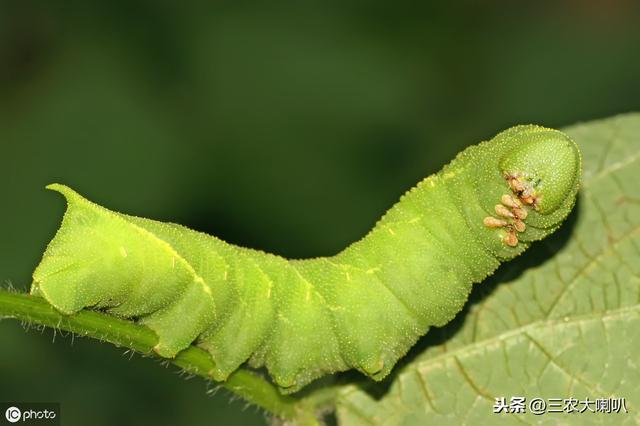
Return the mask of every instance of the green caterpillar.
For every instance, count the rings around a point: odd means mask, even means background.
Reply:
[[[530,125],[510,128],[488,141],[465,149],[452,162],[411,189],[379,221],[365,237],[334,256],[292,261],[278,256],[233,245],[182,226],[112,212],[89,201],[64,185],[54,184],[47,187],[65,195],[68,205],[62,224],[33,275],[32,294],[42,296],[58,310],[70,315],[86,307],[137,320],[154,330],[160,338],[155,350],[160,356],[170,358],[193,343],[210,352],[216,367],[210,373],[216,380],[224,380],[245,361],[254,367],[265,366],[282,392],[293,392],[322,375],[354,368],[379,381],[387,375],[400,357],[432,326],[443,326],[461,310],[473,284],[481,281],[504,262],[523,252],[532,241],[542,239],[557,229],[574,205],[581,175],[581,154],[573,141],[557,130]]]

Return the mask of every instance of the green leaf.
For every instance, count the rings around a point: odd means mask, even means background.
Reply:
[[[475,288],[470,303],[454,322],[439,330],[433,330],[423,343],[423,350],[397,372],[388,391],[379,400],[356,385],[342,387],[338,397],[338,419],[344,425],[375,424],[640,424],[640,196],[636,193],[640,171],[640,114],[635,113],[573,126],[564,130],[579,144],[584,156],[584,179],[577,206],[559,232],[532,247],[523,257],[502,266],[498,273]],[[527,404],[532,398],[575,398],[581,401],[603,398],[625,398],[627,413],[562,413],[532,414],[527,405],[525,414],[493,414],[494,398],[526,397]]]

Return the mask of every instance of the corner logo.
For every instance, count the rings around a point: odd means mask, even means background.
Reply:
[[[5,412],[5,417],[7,421],[11,423],[15,423],[19,421],[21,418],[21,410],[16,407],[12,406],[8,408],[7,408]]]

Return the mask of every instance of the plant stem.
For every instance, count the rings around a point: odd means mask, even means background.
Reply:
[[[72,315],[65,315],[57,311],[42,298],[0,289],[0,318],[13,318],[30,323],[42,325],[109,342],[118,346],[125,347],[146,355],[154,355],[152,348],[158,343],[158,337],[152,330],[144,326],[106,314],[94,311],[84,310]],[[317,424],[312,408],[292,397],[282,395],[273,384],[257,374],[248,370],[238,369],[221,385],[249,402],[257,405],[271,413],[286,420],[294,420],[300,424]],[[191,346],[178,354],[171,362],[188,372],[212,380],[208,372],[213,369],[214,363],[207,352],[195,346]]]

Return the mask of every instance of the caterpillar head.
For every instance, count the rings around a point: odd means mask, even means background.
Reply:
[[[575,143],[561,132],[541,128],[541,132],[528,133],[521,141],[516,140],[515,147],[501,159],[499,166],[510,188],[518,198],[541,214],[549,214],[568,204],[573,205],[575,194],[580,173],[581,163],[580,153]]]
[[[484,219],[484,226],[497,229],[505,246],[516,247],[520,241],[531,241],[541,239],[555,230],[570,212],[575,202],[581,175],[581,154],[576,144],[566,135],[559,131],[538,126],[519,126],[508,131],[499,140],[504,143],[502,153],[498,160],[499,172],[504,180],[501,184],[503,194],[494,209],[496,213]]]

